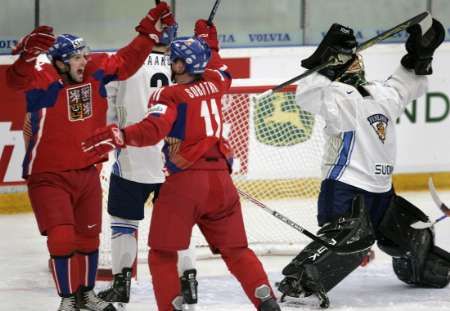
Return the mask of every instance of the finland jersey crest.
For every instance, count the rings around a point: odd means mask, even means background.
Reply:
[[[381,114],[376,114],[369,116],[367,119],[372,127],[375,131],[378,136],[378,137],[383,144],[386,138],[386,131],[388,124],[389,120],[385,115]]]

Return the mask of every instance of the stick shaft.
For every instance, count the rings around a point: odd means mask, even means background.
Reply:
[[[384,32],[362,43],[356,48],[356,52],[360,52],[404,30],[409,27],[418,23],[428,16],[429,14],[428,12],[424,12],[418,15],[417,15],[410,19],[399,24]],[[280,90],[285,87],[312,74],[325,68],[329,66],[334,63],[334,59],[311,69],[307,70],[301,74],[283,83],[272,88],[273,92]]]
[[[212,9],[209,16],[208,21],[207,20],[208,25],[211,25],[213,20],[215,16],[221,0],[216,0]]]
[[[308,237],[312,240],[328,248],[329,249],[343,254],[360,252],[366,250],[371,246],[366,241],[354,242],[350,244],[340,246],[334,245],[337,243],[333,238],[331,244],[310,232],[298,224],[282,214],[270,208],[263,203],[254,198],[250,195],[243,191],[237,188],[238,193],[243,197],[256,205],[260,207],[265,211],[287,224]]]

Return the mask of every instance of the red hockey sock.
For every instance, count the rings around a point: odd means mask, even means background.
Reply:
[[[79,266],[73,255],[75,250],[75,235],[73,225],[61,225],[50,229],[48,231],[47,245],[51,256],[50,266],[57,290],[58,294],[62,297],[67,297],[76,292],[80,285],[79,270]]]
[[[98,256],[99,238],[98,233],[92,236],[77,234],[76,239],[76,244],[77,252],[75,256],[78,261],[80,268],[80,276],[81,284],[88,289],[93,289],[95,285],[97,271],[98,265]]]
[[[255,297],[255,289],[264,284],[268,285],[271,290],[273,298],[274,296],[273,291],[271,287],[266,274],[261,263],[251,249],[244,247],[239,248],[234,248],[220,249],[221,255],[229,270],[237,279],[241,284],[246,294],[255,306],[257,309],[261,302],[261,301]]]
[[[149,267],[152,278],[153,288],[159,311],[173,311],[172,301],[181,294],[181,287],[178,275],[177,266],[177,261],[178,257],[176,251],[164,251],[151,249],[149,252]]]

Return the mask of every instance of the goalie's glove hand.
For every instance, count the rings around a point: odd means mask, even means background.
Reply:
[[[200,19],[196,21],[194,31],[195,36],[204,39],[210,48],[216,51],[220,50],[219,49],[219,43],[218,39],[216,26],[212,23],[209,25],[207,20],[201,19]]]
[[[20,39],[18,43],[12,50],[12,55],[20,54],[20,57],[24,59],[27,62],[31,62],[35,60],[39,54],[47,52],[49,48],[53,45],[56,39],[53,33],[53,27],[43,25],[36,28],[29,34]]]
[[[320,71],[319,72],[334,81],[341,75],[342,75],[351,64],[355,57],[355,49],[357,45],[357,42],[352,29],[342,25],[334,23],[330,28],[314,53],[306,59],[302,60],[301,64],[303,68],[312,69],[331,60],[334,62],[330,66]]]
[[[405,44],[408,54],[401,59],[401,64],[408,69],[414,69],[416,75],[428,75],[432,74],[432,69],[431,65],[434,52],[437,48],[445,40],[445,30],[442,24],[437,20],[433,18],[431,28],[422,35],[422,30],[419,24],[411,26],[407,29],[409,36]]]
[[[141,34],[149,36],[157,44],[162,33],[163,27],[170,26],[174,25],[176,23],[172,13],[171,12],[169,7],[166,2],[161,1],[155,8],[151,9],[148,13],[140,22],[134,29]],[[160,21],[160,23],[157,22]]]
[[[82,143],[82,148],[83,152],[94,153],[99,157],[103,157],[111,151],[117,148],[122,148],[126,147],[123,133],[116,124],[111,124],[101,128],[96,129],[93,135],[88,138],[87,140]]]

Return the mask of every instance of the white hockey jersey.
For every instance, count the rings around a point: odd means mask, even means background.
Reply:
[[[317,73],[299,82],[296,94],[296,102],[302,109],[321,116],[326,121],[324,130],[326,138],[322,170],[323,178],[334,179],[370,192],[380,193],[390,191],[392,184],[392,174],[394,169],[396,156],[396,141],[395,124],[396,120],[402,113],[408,103],[424,94],[428,84],[426,76],[418,76],[400,66],[390,78],[383,82],[375,81],[367,84],[363,87],[371,95],[363,97],[356,88],[350,85],[338,82],[332,82],[327,78]]]
[[[120,128],[127,126],[140,121],[144,118],[148,110],[147,106],[150,96],[155,89],[169,84],[171,80],[171,73],[169,56],[156,52],[150,54],[144,64],[133,76],[126,80],[122,81],[115,81],[110,83],[106,86],[108,97],[108,123],[114,122],[118,124]],[[113,165],[112,170],[113,173],[125,179],[141,183],[160,183],[164,182],[165,178],[163,171],[164,162],[161,150],[163,143],[161,140],[157,145],[148,147],[129,147],[116,151],[116,161]]]

